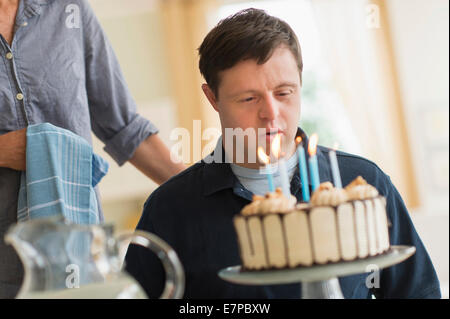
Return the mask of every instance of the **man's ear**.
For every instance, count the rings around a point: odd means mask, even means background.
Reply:
[[[208,100],[215,110],[217,113],[218,111],[218,107],[216,97],[215,95],[208,85],[209,84],[202,84],[202,89],[204,93]]]

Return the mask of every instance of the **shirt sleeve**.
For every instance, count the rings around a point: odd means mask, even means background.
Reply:
[[[433,298],[441,298],[440,285],[437,275],[431,260],[415,228],[403,201],[397,190],[388,177],[386,177],[387,181],[387,210],[391,225],[389,232],[391,245],[401,245],[414,246],[416,249],[416,253],[404,261],[396,265],[382,270],[379,289],[375,289],[375,295],[379,298],[412,298],[416,299]]]
[[[137,147],[149,136],[158,132],[154,124],[136,113],[136,104],[131,95],[126,83],[114,52],[99,22],[90,6],[86,0],[81,0],[81,7],[86,71],[86,87],[90,112],[92,129],[95,135],[105,143],[105,149],[120,166],[132,157]]]

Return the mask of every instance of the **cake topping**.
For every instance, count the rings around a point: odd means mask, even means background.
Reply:
[[[300,202],[302,203],[297,203],[295,206],[295,210],[298,211],[305,211],[311,208],[311,206],[309,202],[308,203],[304,202]]]
[[[358,177],[345,187],[345,189],[348,195],[349,199],[354,200],[359,200],[372,198],[377,197],[379,193],[378,192],[376,188],[369,184],[360,176],[358,176]]]
[[[283,194],[281,188],[277,188],[274,193],[268,193],[263,197],[257,195],[253,196],[253,201],[242,209],[241,214],[244,215],[266,214],[275,213],[285,213],[291,211],[294,207],[296,203],[296,198],[292,195],[288,198]]]
[[[318,189],[317,189],[318,191],[331,190],[334,188],[333,184],[330,182],[328,181],[320,184]]]
[[[348,196],[345,190],[340,188],[334,188],[330,182],[325,182],[320,184],[318,189],[314,192],[311,198],[311,204],[315,206],[336,206],[348,200]]]
[[[244,215],[253,215],[258,213],[258,208],[260,204],[261,200],[265,199],[264,198],[263,196],[255,195],[254,195],[251,203],[247,205],[242,209],[241,214]]]
[[[358,186],[364,185],[368,185],[368,184],[363,177],[359,176],[356,178],[349,184],[345,187],[347,189]]]

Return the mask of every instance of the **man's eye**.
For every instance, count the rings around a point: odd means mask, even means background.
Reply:
[[[249,97],[241,99],[241,102],[250,102],[254,100],[254,97]]]
[[[277,94],[280,96],[286,96],[291,94],[293,92],[291,91],[282,91]]]

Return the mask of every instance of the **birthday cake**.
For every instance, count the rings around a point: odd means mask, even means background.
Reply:
[[[385,253],[390,248],[385,198],[379,195],[377,190],[366,182],[362,177],[358,177],[344,189],[334,187],[330,182],[322,183],[318,189],[313,193],[309,203],[297,203],[295,196],[285,197],[280,189],[262,196],[254,196],[252,202],[243,208],[241,212],[233,220],[238,239],[238,245],[243,266],[242,270],[254,270],[277,269],[301,267],[361,259]]]

